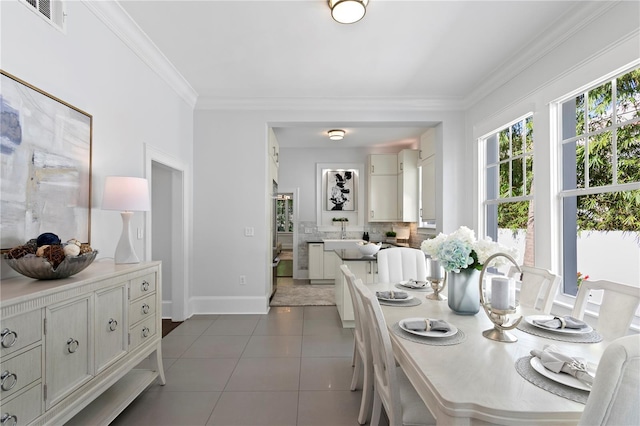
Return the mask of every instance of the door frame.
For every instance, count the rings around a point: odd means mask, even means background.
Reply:
[[[189,267],[190,249],[188,236],[190,224],[189,181],[189,169],[187,165],[178,159],[163,152],[145,142],[144,146],[145,168],[145,176],[152,188],[153,182],[152,163],[156,162],[172,169],[172,185],[181,192],[181,198],[174,201],[181,201],[178,207],[179,215],[172,215],[171,233],[173,233],[172,261],[171,294],[172,292],[171,315],[172,321],[183,321],[188,318],[188,309],[187,300],[189,285]],[[152,260],[152,212],[145,212],[145,243],[144,258],[147,262]],[[173,193],[177,192],[172,188]]]

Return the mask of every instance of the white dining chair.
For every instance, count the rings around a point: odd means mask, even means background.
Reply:
[[[374,294],[364,285],[360,279],[356,279],[354,284],[357,291],[362,299],[367,320],[373,363],[373,372],[374,394],[371,421],[371,426],[379,426],[383,407],[388,416],[390,426],[415,425],[429,425],[436,424],[435,418],[428,409],[403,371],[395,362],[388,330],[381,308]]]
[[[552,308],[554,299],[560,285],[561,277],[553,273],[546,269],[522,265],[521,267],[522,273],[520,277],[515,277],[520,279],[521,283],[519,297],[519,305],[534,308],[546,314],[550,313]]]
[[[605,350],[599,363],[592,387],[578,426],[610,425],[615,426],[635,426],[640,425],[640,404],[638,403],[640,394],[640,335],[636,334],[620,338],[612,342]]]
[[[378,277],[378,282],[392,283],[412,279],[424,281],[427,276],[427,268],[425,255],[422,250],[404,247],[398,247],[380,250],[377,255]]]
[[[355,323],[354,334],[354,356],[353,363],[354,369],[350,388],[353,392],[357,389],[362,376],[362,394],[360,408],[358,416],[358,423],[362,425],[366,423],[370,418],[373,398],[373,364],[365,313],[363,303],[359,293],[355,288],[356,277],[350,270],[347,265],[341,265],[340,268],[345,277],[351,298],[353,307]]]
[[[640,288],[628,285],[605,280],[590,281],[584,280],[581,284],[578,291],[574,307],[572,312],[572,316],[583,321],[590,293],[594,290],[603,290],[604,292],[599,309],[596,330],[607,340],[613,340],[628,334],[631,323],[635,313],[640,303]]]

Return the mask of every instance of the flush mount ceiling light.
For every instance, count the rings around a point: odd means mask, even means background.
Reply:
[[[369,0],[328,0],[329,7],[331,8],[331,13],[334,20],[340,23],[347,24],[355,23],[363,18],[366,12],[366,7]]]
[[[345,134],[345,131],[343,130],[335,129],[333,130],[329,130],[328,133],[330,139],[333,140],[342,140]]]

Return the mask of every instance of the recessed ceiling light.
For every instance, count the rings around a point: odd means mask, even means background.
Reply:
[[[345,130],[335,129],[333,130],[329,130],[328,133],[330,139],[333,140],[342,140],[345,134]]]

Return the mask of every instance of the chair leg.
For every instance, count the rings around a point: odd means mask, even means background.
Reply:
[[[353,374],[351,384],[351,388],[350,386],[351,391],[355,391],[358,387],[358,384],[360,380],[361,371],[363,370],[363,362],[361,358],[358,353],[355,359]]]
[[[354,336],[354,346],[352,358],[352,367],[355,367],[356,363],[356,360],[358,356],[357,343]]]
[[[382,402],[380,397],[376,390],[375,392],[374,390],[373,403],[371,422],[371,426],[379,426],[382,412]]]
[[[374,390],[371,381],[372,378],[370,372],[367,372],[367,368],[363,364],[363,380],[362,395],[360,409],[358,419],[359,424],[364,425],[370,419],[372,410],[373,396]]]

